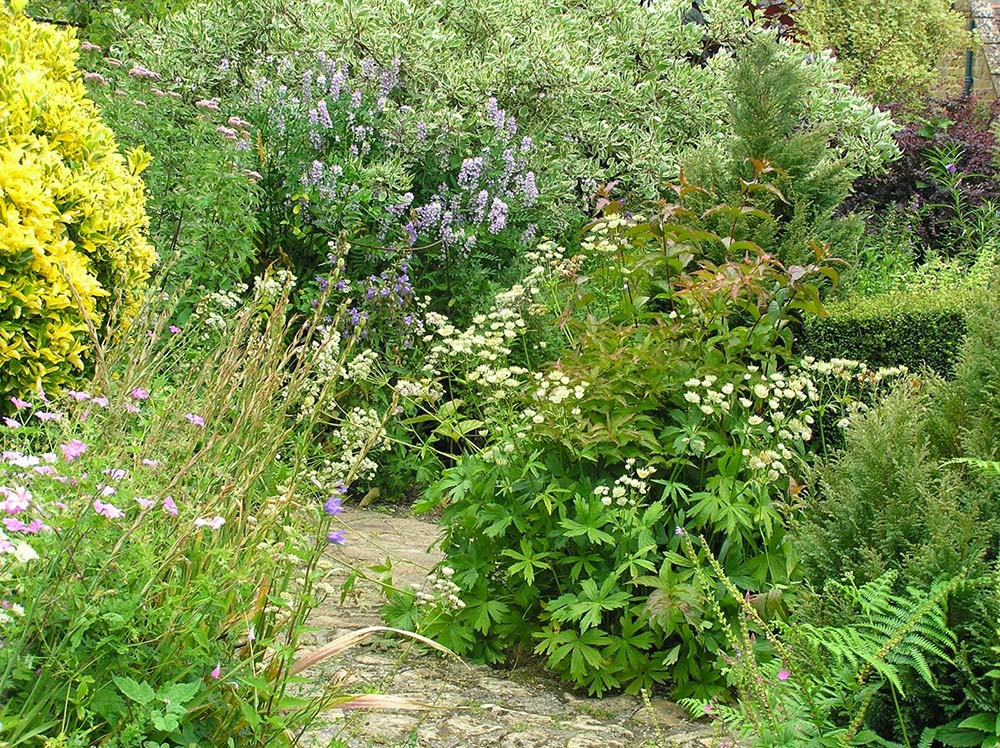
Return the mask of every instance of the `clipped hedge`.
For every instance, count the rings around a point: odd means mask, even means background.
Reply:
[[[950,377],[966,330],[966,314],[969,289],[944,288],[931,291],[909,292],[896,292],[869,298],[851,299],[828,306],[829,317],[806,319],[796,339],[796,350],[801,355],[810,355],[820,359],[844,358],[862,361],[873,367],[905,366],[914,371],[926,366],[943,376]]]
[[[54,390],[73,382],[74,370],[82,370],[90,347],[88,322],[99,328],[113,307],[121,320],[133,314],[157,254],[146,240],[147,219],[143,184],[138,175],[148,162],[149,155],[141,149],[130,152],[127,159],[119,153],[113,132],[101,122],[96,106],[86,98],[80,72],[76,68],[77,42],[71,30],[34,22],[23,14],[24,0],[0,0],[0,397],[20,396],[43,387]]]

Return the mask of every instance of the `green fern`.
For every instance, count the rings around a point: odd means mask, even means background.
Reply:
[[[955,646],[955,635],[948,627],[946,605],[948,597],[963,582],[963,576],[937,584],[927,593],[908,588],[905,596],[892,593],[896,572],[888,572],[877,579],[859,587],[850,583],[832,583],[827,586],[827,594],[840,595],[854,604],[859,614],[857,622],[849,626],[815,626],[803,624],[796,627],[795,632],[800,644],[818,653],[826,653],[829,666],[828,679],[845,684],[849,675],[853,673],[856,707],[843,740],[847,746],[861,728],[872,700],[881,685],[887,683],[900,694],[905,694],[901,670],[912,669],[931,688],[937,687],[927,658],[949,661]],[[874,677],[880,679],[875,688],[865,688]]]
[[[850,626],[785,625],[780,627],[764,621],[746,596],[740,593],[700,537],[702,557],[695,551],[693,539],[686,538],[683,547],[705,591],[715,579],[741,604],[742,617],[737,623],[722,619],[717,605],[712,608],[729,634],[730,646],[744,653],[728,672],[742,699],[737,710],[714,711],[728,725],[745,728],[758,746],[826,746],[885,741],[862,728],[870,703],[885,684],[903,695],[906,670],[915,672],[929,688],[936,688],[930,660],[950,661],[957,639],[947,625],[947,598],[964,582],[964,574],[936,585],[929,592],[910,589],[904,594],[893,593],[897,572],[889,572],[859,587],[850,580],[828,584],[824,593],[842,599],[853,612]],[[779,688],[772,678],[779,665],[761,663],[753,643],[754,635],[764,636],[777,659],[787,667]],[[691,701],[689,708],[700,705]]]
[[[836,669],[847,667],[855,671],[858,685],[864,685],[873,674],[878,674],[903,695],[904,689],[898,670],[904,667],[912,668],[930,688],[935,688],[936,684],[927,660],[928,656],[950,662],[949,652],[954,650],[955,636],[948,627],[945,603],[948,596],[957,586],[960,578],[936,586],[927,594],[910,588],[904,597],[891,592],[897,573],[889,572],[860,587],[847,583],[830,583],[825,593],[844,597],[854,604],[860,615],[860,621],[849,627],[800,625],[797,630],[808,644],[827,653]]]

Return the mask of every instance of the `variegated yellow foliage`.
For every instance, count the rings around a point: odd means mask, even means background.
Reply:
[[[24,0],[0,0],[0,394],[6,402],[8,396],[61,388],[83,369],[91,346],[87,320],[99,329],[113,307],[123,321],[134,313],[156,255],[145,236],[148,225],[141,172],[150,159],[145,151],[130,153],[127,159],[118,152],[113,132],[101,122],[97,108],[87,97],[76,64],[78,45],[72,30],[35,22],[24,15]]]

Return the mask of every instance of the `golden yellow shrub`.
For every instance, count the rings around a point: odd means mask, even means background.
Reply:
[[[130,153],[127,159],[118,152],[113,132],[101,122],[96,106],[87,98],[76,63],[78,45],[72,30],[35,22],[24,15],[24,0],[0,0],[0,395],[3,399],[45,389],[56,389],[72,381],[74,370],[81,371],[91,346],[86,318],[98,329],[113,306],[124,320],[133,314],[157,255],[147,240],[144,189],[139,173],[149,161],[145,151]]]

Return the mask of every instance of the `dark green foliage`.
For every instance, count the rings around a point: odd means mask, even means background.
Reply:
[[[925,426],[933,415],[935,387],[925,382],[902,386],[878,408],[856,419],[847,431],[845,448],[840,456],[818,467],[815,477],[816,490],[796,528],[795,537],[804,549],[807,579],[817,588],[848,573],[863,584],[906,563],[908,583],[925,585],[948,572],[982,560],[989,540],[988,528],[968,512],[965,483],[958,468],[943,465]]]
[[[925,366],[943,376],[951,375],[966,329],[966,314],[963,297],[952,289],[918,294],[893,293],[865,299],[856,299],[828,306],[829,317],[806,319],[796,340],[797,353],[821,359],[845,358],[863,361],[873,368],[903,366],[917,372]]]
[[[993,714],[1000,712],[1000,690],[997,686],[998,644],[997,550],[1000,539],[1000,472],[986,469],[998,453],[1000,341],[996,290],[992,289],[965,311],[968,328],[951,383],[933,378],[915,380],[849,426],[843,453],[818,468],[815,492],[808,497],[793,535],[802,553],[806,576],[816,589],[847,574],[862,582],[892,570],[899,573],[898,589],[911,584],[923,586],[964,572],[968,581],[955,592],[947,620],[959,644],[954,660],[928,660],[940,686],[935,692],[910,687],[898,705],[886,697],[874,702],[869,724],[881,734],[902,741],[904,730],[911,736],[976,711]],[[855,620],[837,605],[837,596],[825,595],[814,598],[804,609],[804,617],[817,623],[844,625]]]
[[[976,300],[970,302],[968,333],[956,366],[954,403],[961,411],[953,415],[962,425],[962,444],[966,456],[989,460],[1000,460],[1000,313],[1000,284],[995,282]]]
[[[786,605],[781,594],[795,579],[796,565],[784,527],[787,499],[810,439],[819,396],[808,372],[788,367],[790,310],[814,309],[819,293],[810,276],[833,271],[821,263],[789,270],[754,245],[691,227],[694,216],[679,203],[663,211],[681,219],[628,223],[613,202],[605,219],[591,227],[605,249],[561,289],[556,311],[575,321],[572,342],[557,364],[538,374],[510,405],[524,417],[491,424],[485,450],[462,457],[431,489],[425,507],[444,507],[446,561],[465,607],[430,609],[407,593],[392,592],[388,615],[395,626],[414,626],[460,653],[489,662],[501,661],[512,652],[532,651],[571,684],[595,694],[622,688],[633,692],[669,682],[678,696],[716,697],[724,692],[718,655],[725,650],[725,632],[711,621],[713,609],[734,617],[737,606],[719,586],[704,590],[695,583],[696,565],[679,552],[685,531],[702,535],[741,593],[759,596],[772,614]],[[744,251],[744,258],[717,265],[702,259],[706,250],[725,245]],[[682,201],[697,190],[683,183],[676,188]],[[742,222],[738,206],[722,205],[723,210]],[[614,275],[603,289],[600,275]]]
[[[216,129],[218,123],[189,101],[164,95],[162,91],[127,74],[124,69],[99,64],[97,54],[85,53],[84,66],[99,69],[108,78],[108,85],[91,84],[87,93],[93,97],[123,146],[143,145],[152,155],[152,163],[143,176],[147,189],[151,239],[161,258],[160,284],[171,293],[186,287],[189,300],[178,312],[182,318],[205,293],[228,288],[247,278],[257,261],[254,237],[258,229],[257,207],[261,193],[239,165],[255,166],[255,156],[235,150],[234,145],[220,136]],[[117,90],[128,92],[128,97],[117,94]],[[161,83],[168,90],[175,84]]]

